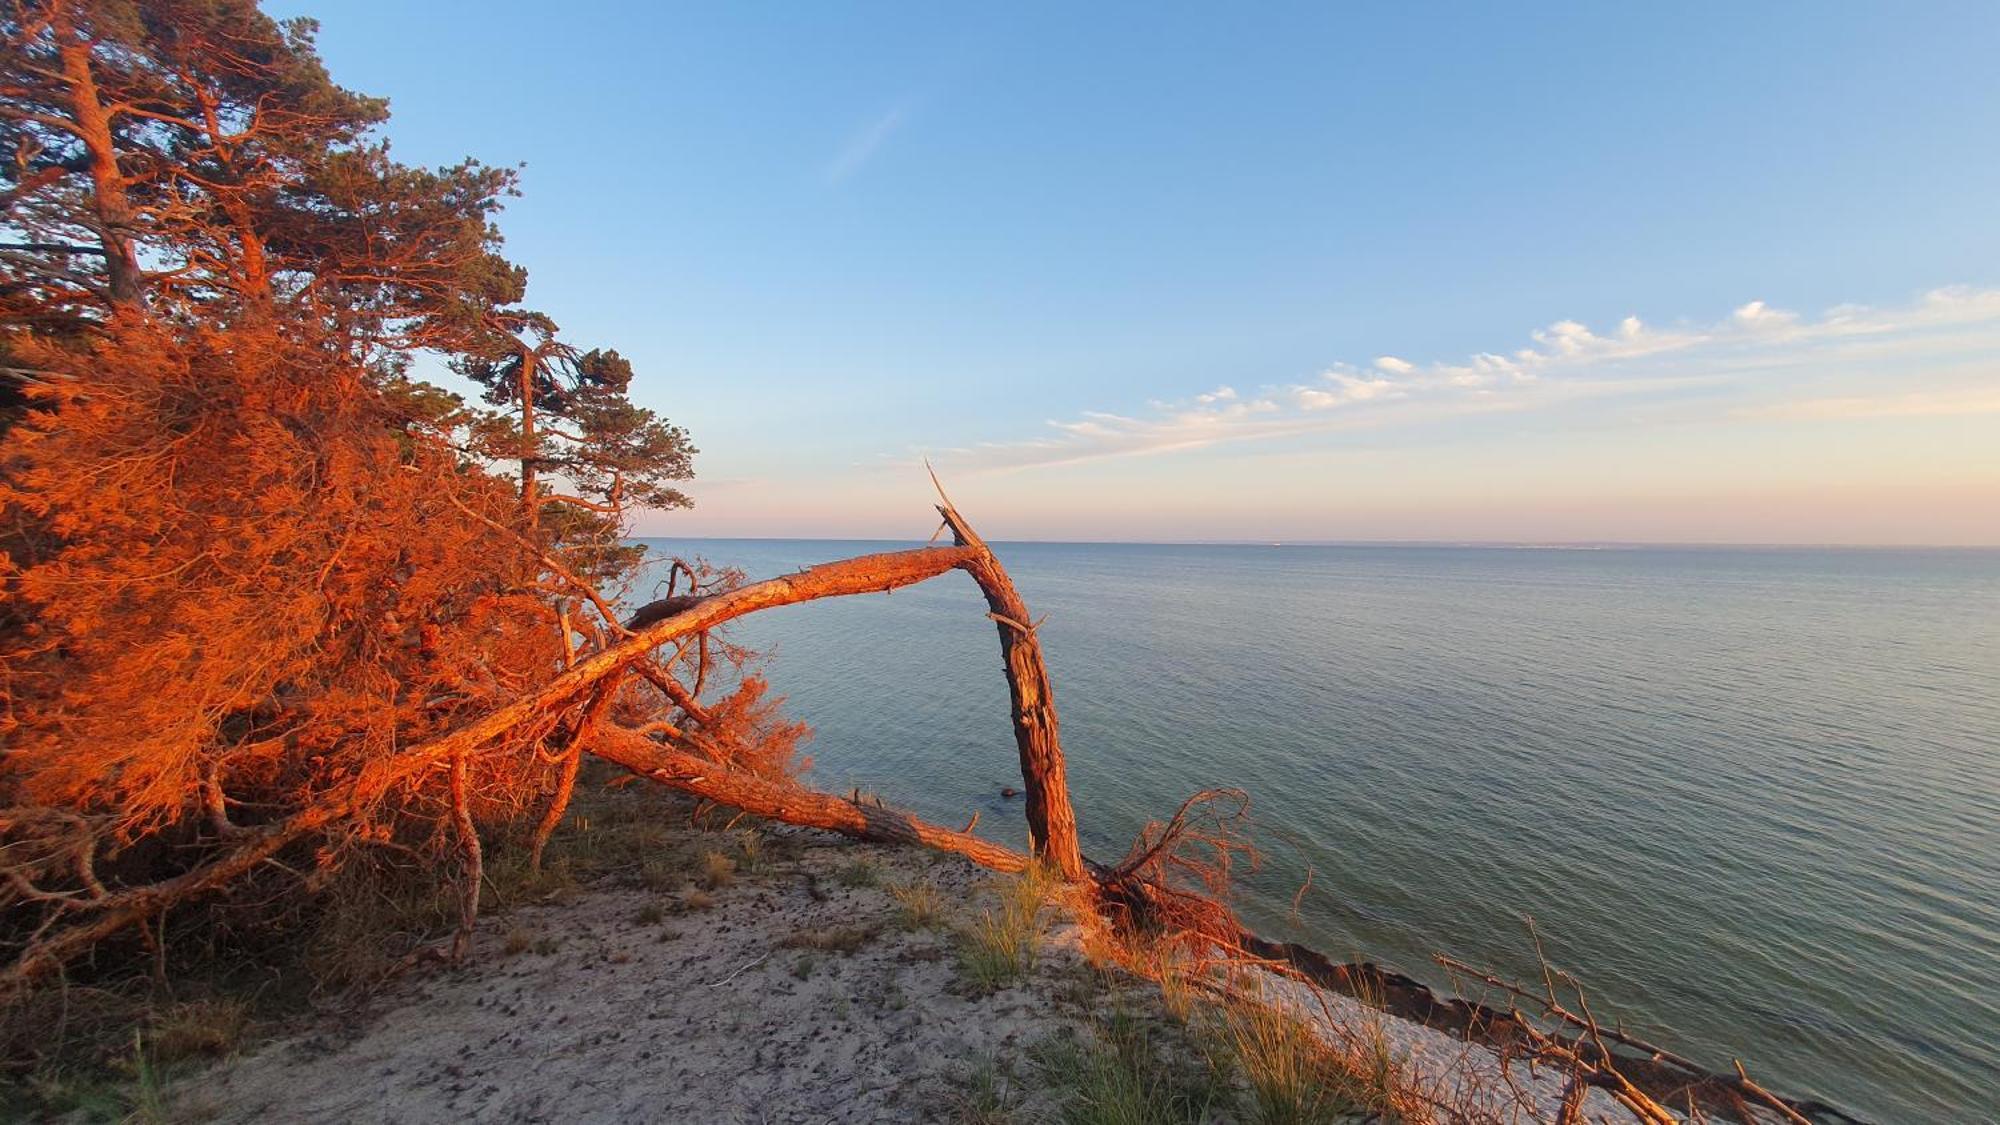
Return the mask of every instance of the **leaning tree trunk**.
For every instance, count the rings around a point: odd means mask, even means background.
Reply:
[[[938,506],[958,545],[974,550],[974,558],[964,566],[981,588],[998,629],[1012,707],[1013,728],[1023,780],[1027,819],[1034,851],[1070,882],[1082,882],[1086,876],[1073,807],[1070,802],[1051,683],[1028,609],[995,556],[949,503]]]

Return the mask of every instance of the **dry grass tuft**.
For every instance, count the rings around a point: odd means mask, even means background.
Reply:
[[[1298,1017],[1271,1004],[1246,1000],[1228,1004],[1219,1012],[1220,1037],[1247,1084],[1249,1119],[1259,1125],[1332,1125],[1350,1120],[1362,1103],[1349,1090],[1355,1084],[1332,1050]]]
[[[703,853],[698,881],[703,889],[712,891],[728,885],[733,879],[737,869],[736,861],[723,853],[711,850]]]
[[[738,844],[739,858],[737,864],[741,871],[747,874],[759,874],[768,869],[772,858],[766,854],[761,834],[754,829],[743,832]]]
[[[1043,913],[1057,884],[1057,877],[1037,862],[1016,876],[1005,877],[997,881],[998,909],[986,909],[960,933],[960,971],[977,992],[991,992],[1010,985],[1031,971],[1035,964],[1039,943],[1044,932]]]
[[[159,1065],[168,1065],[191,1059],[220,1057],[234,1049],[251,1024],[249,1003],[241,998],[221,998],[185,1002],[171,1005],[153,1015],[146,1039],[152,1062]]]
[[[937,886],[928,879],[919,878],[904,882],[892,882],[885,888],[899,906],[898,921],[907,929],[926,929],[938,927],[943,922],[944,910],[943,897]]]
[[[861,927],[837,927],[819,930],[801,930],[790,935],[780,943],[782,948],[798,948],[850,955],[880,935],[881,929],[879,925]]]

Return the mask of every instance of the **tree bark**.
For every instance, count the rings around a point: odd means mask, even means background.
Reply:
[[[469,948],[476,921],[483,874],[483,850],[470,810],[468,750],[461,750],[452,758],[451,777],[451,791],[454,822],[464,860],[465,870],[462,877],[460,922],[452,944],[451,957],[454,962],[462,961]]]

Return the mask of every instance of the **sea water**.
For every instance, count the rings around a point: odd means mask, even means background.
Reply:
[[[1765,1084],[1886,1122],[1987,1120],[2000,1102],[2000,552],[1813,549],[1564,549],[1386,546],[1008,544],[995,548],[1041,625],[1085,850],[1116,860],[1141,828],[1206,786],[1246,789],[1267,850],[1261,868],[1240,882],[1244,918],[1262,932],[1449,985],[1429,957],[1439,951],[1525,981],[1541,977],[1524,917],[1532,915],[1550,963],[1583,981],[1599,1016],[1721,1070],[1740,1057]],[[890,595],[840,599],[761,613],[731,626],[731,638],[766,653],[765,672],[793,715],[814,726],[812,784],[842,791],[857,786],[941,821],[1020,843],[1020,808],[1000,791],[1019,782],[995,629],[970,578],[953,573]],[[743,568],[751,579],[903,544],[796,540],[645,540],[651,549]]]

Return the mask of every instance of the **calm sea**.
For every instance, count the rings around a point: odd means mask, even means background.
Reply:
[[[1086,851],[1115,860],[1141,825],[1204,786],[1247,788],[1259,821],[1284,830],[1246,890],[1246,918],[1265,932],[1444,983],[1428,956],[1440,950],[1526,980],[1537,971],[1522,915],[1533,914],[1553,963],[1589,984],[1597,1011],[1719,1069],[1740,1057],[1771,1086],[1821,1097],[1882,1122],[1989,1120],[2000,1099],[2000,551],[1187,546],[1020,543],[997,548],[1043,628]],[[955,573],[902,592],[781,609],[738,622],[731,636],[769,653],[768,674],[794,714],[815,726],[813,782],[825,788],[864,787],[936,819],[1019,840],[1019,807],[998,790],[1018,781],[995,631],[969,578]],[[819,541],[647,540],[653,548],[742,567],[753,579],[897,544]]]

